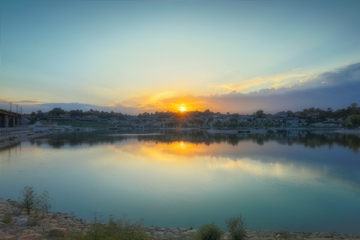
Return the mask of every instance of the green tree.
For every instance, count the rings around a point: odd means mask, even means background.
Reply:
[[[244,220],[242,218],[240,214],[239,217],[235,218],[231,218],[226,220],[225,222],[229,230],[230,234],[230,239],[233,240],[244,240],[246,236],[246,224]]]
[[[196,121],[195,122],[200,126],[204,123],[204,120],[203,120],[199,118],[194,120]]]
[[[230,128],[234,128],[238,127],[238,119],[234,117],[230,118],[230,119],[228,123],[228,125]]]
[[[264,114],[264,111],[262,110],[258,110],[256,113],[256,117],[258,118],[262,118]]]
[[[26,209],[28,215],[29,213],[30,215],[30,211],[37,206],[37,195],[34,191],[33,187],[26,186],[20,193],[22,194],[22,197],[19,198],[21,207],[22,208]]]
[[[62,108],[54,108],[54,109],[48,112],[48,114],[58,116],[66,113],[66,111],[61,109]]]
[[[41,194],[37,199],[37,206],[42,212],[43,210],[43,217],[45,217],[45,212],[48,212],[51,208],[51,204],[53,203],[53,199],[49,197],[48,192],[49,191],[45,191],[41,193]]]
[[[213,124],[213,127],[217,129],[220,129],[218,128],[222,127],[223,124],[222,123],[220,120],[216,120]]]
[[[45,116],[45,113],[40,110],[38,110],[36,116],[36,117],[40,119],[41,118]]]
[[[349,106],[351,106],[351,108],[357,109],[358,105],[357,103],[353,103]]]
[[[352,115],[348,117],[348,127],[359,127],[360,125],[360,115]]]
[[[197,235],[198,239],[203,240],[220,240],[223,234],[224,234],[219,227],[214,224],[216,223],[212,223],[212,224],[203,225],[199,230]]]
[[[292,111],[288,110],[287,112],[287,116],[290,117],[294,117],[295,115]]]

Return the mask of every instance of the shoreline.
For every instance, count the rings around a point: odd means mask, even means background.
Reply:
[[[340,129],[333,132],[336,132],[334,133],[345,134],[356,134],[360,135],[360,129]]]
[[[36,219],[35,211],[31,211],[30,215],[22,211],[17,215],[13,213],[16,211],[18,203],[9,199],[5,200],[0,198],[0,239],[11,239],[15,240],[26,239],[40,239],[58,236],[68,236],[74,234],[84,234],[91,229],[94,223],[80,219],[76,219],[75,216],[71,216],[67,213],[57,212],[48,212],[44,213],[45,217]],[[251,231],[247,230],[247,235],[246,239],[253,240],[268,240],[301,239],[305,240],[310,239],[316,240],[355,239],[360,239],[360,233],[348,234],[344,234],[333,232],[291,232],[279,230],[280,231]],[[170,227],[164,228],[143,226],[142,228],[147,235],[154,239],[190,239],[196,236],[199,229]],[[4,217],[8,214],[12,215],[10,223],[3,223]],[[225,230],[222,240],[230,240],[229,232]],[[38,224],[30,225],[35,219]],[[42,211],[39,216],[42,216]]]
[[[16,131],[13,132],[13,134],[7,135],[0,135],[0,150],[1,150],[7,147],[20,143],[24,141],[27,141],[33,138],[35,138],[51,134],[54,132],[36,132],[28,130],[23,130],[25,131],[19,131],[19,133],[16,133]]]

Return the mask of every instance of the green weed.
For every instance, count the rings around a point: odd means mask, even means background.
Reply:
[[[246,225],[245,220],[242,219],[241,215],[238,216],[240,217],[235,218],[231,218],[226,220],[225,222],[229,230],[230,234],[230,238],[233,240],[244,240],[246,236]]]
[[[26,186],[22,192],[21,190],[22,197],[19,197],[21,209],[26,209],[28,215],[29,214],[31,210],[36,210],[35,211],[37,215],[40,210],[43,211],[43,218],[46,211],[47,213],[51,208],[51,204],[53,201],[53,199],[49,197],[48,192],[46,191],[42,192],[40,196],[37,195],[34,191],[33,187]]]
[[[220,240],[223,234],[224,234],[219,227],[214,224],[216,223],[212,223],[212,224],[203,225],[199,230],[197,234],[196,239],[203,240]]]
[[[86,234],[77,234],[71,236],[67,239],[78,240],[110,240],[114,239],[119,240],[148,240],[152,239],[145,232],[142,227],[143,221],[142,219],[139,223],[130,224],[130,220],[128,220],[124,217],[123,219],[118,221],[114,221],[113,218],[110,218],[109,223],[105,224],[101,221],[99,222],[95,217],[95,224],[91,228]]]
[[[5,214],[4,218],[2,222],[6,224],[7,224],[11,223],[12,219],[12,215],[10,214]]]

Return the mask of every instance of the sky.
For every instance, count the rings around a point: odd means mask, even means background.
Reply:
[[[77,109],[87,110],[94,109],[132,114],[160,111],[178,111],[180,107],[192,110],[249,114],[261,109],[268,113],[286,110],[296,111],[312,107],[325,109],[330,106],[334,109],[345,108],[355,102],[360,104],[360,1],[307,0],[281,1],[271,0],[257,1],[126,1],[56,0],[36,1],[2,0],[0,4],[1,18],[1,36],[0,99],[21,105],[24,113],[39,110],[48,111],[55,107],[60,107],[66,110]]]

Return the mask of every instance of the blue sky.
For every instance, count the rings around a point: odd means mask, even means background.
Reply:
[[[99,108],[135,114],[143,111],[172,110],[184,106],[190,110],[209,108],[214,111],[247,113],[255,111],[261,104],[246,107],[257,95],[256,102],[266,101],[263,107],[266,112],[273,112],[280,108],[299,109],[320,105],[345,107],[354,102],[359,102],[359,96],[350,94],[355,89],[344,88],[348,81],[341,79],[335,80],[330,84],[325,80],[319,83],[320,75],[323,79],[327,71],[334,74],[353,70],[351,83],[356,85],[360,80],[355,71],[360,71],[355,64],[360,62],[360,1],[134,1],[12,1],[1,1],[1,79],[0,98],[20,103],[27,109],[51,106],[86,108],[86,103]],[[330,88],[342,90],[320,104],[315,92]],[[291,99],[293,89],[308,96],[305,101]],[[286,93],[292,105],[271,101]],[[271,96],[264,94],[265,89],[272,89]]]

